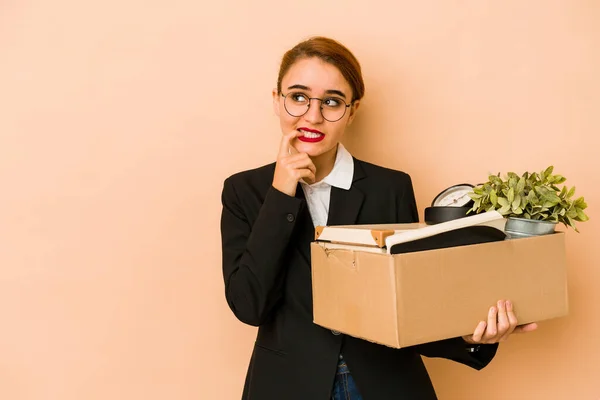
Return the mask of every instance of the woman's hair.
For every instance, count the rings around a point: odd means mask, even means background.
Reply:
[[[280,95],[282,79],[288,71],[298,60],[315,57],[336,67],[348,82],[352,90],[353,94],[352,101],[359,100],[364,96],[365,88],[361,72],[361,68],[359,63],[355,56],[344,46],[340,43],[332,39],[324,37],[313,37],[301,42],[285,53],[281,62],[277,83],[277,90]]]

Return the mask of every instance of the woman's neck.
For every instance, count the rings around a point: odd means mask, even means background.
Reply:
[[[337,154],[338,145],[328,151],[316,157],[312,158],[313,163],[316,169],[315,179],[315,183],[319,182],[325,178],[332,170],[334,166]]]

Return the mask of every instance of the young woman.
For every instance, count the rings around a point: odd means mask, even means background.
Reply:
[[[224,280],[227,302],[238,320],[259,328],[245,383],[243,399],[258,400],[302,400],[355,399],[374,400],[407,399],[429,400],[437,397],[420,356],[444,357],[481,370],[495,355],[497,344],[515,331],[528,331],[536,328],[535,324],[518,327],[510,302],[502,300],[488,311],[488,321],[481,321],[472,335],[400,349],[393,349],[332,331],[313,324],[312,309],[310,246],[316,225],[406,223],[419,221],[410,177],[405,173],[384,168],[353,158],[340,142],[346,129],[355,117],[365,90],[359,63],[349,50],[336,41],[316,36],[298,44],[283,56],[276,87],[273,91],[273,105],[283,133],[276,163],[236,174],[225,180],[222,197],[223,207],[221,224]]]

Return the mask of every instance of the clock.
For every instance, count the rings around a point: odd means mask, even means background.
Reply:
[[[426,224],[434,224],[448,221],[464,217],[466,217],[473,204],[473,200],[469,197],[468,193],[472,192],[474,185],[464,183],[451,186],[445,189],[435,197],[430,207],[426,207],[424,216]]]
[[[444,190],[436,196],[432,202],[432,207],[463,207],[467,206],[474,201],[468,196],[468,192],[472,192],[474,185],[468,184],[459,184],[450,187]]]

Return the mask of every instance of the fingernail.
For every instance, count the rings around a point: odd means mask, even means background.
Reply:
[[[495,312],[496,310],[494,306],[493,306],[490,308],[490,312]]]
[[[506,307],[508,308],[512,308],[512,303],[510,301],[506,301]]]

